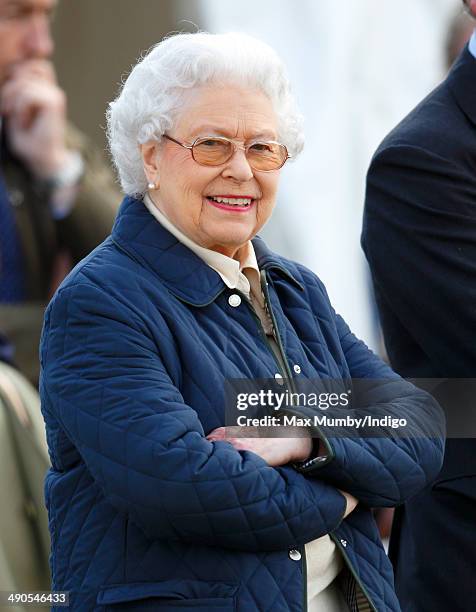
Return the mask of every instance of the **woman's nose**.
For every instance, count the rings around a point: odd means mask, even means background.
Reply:
[[[240,182],[250,181],[254,175],[251,167],[246,156],[245,148],[241,147],[237,147],[233,155],[227,163],[222,173],[224,178],[230,178]]]

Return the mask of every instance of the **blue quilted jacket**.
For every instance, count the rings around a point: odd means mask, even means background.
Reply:
[[[258,237],[253,241],[262,275],[264,293],[279,335],[279,342],[288,367],[281,372],[244,295],[239,306],[219,276],[159,224],[138,200],[125,198],[110,237],[74,269],[57,292],[47,310],[41,345],[41,396],[52,466],[44,483],[52,541],[51,565],[54,589],[70,591],[70,609],[87,612],[113,610],[193,610],[197,612],[300,612],[306,609],[306,564],[304,544],[329,533],[344,556],[349,606],[359,589],[377,612],[401,610],[393,590],[393,572],[383,549],[369,507],[398,505],[425,486],[439,471],[443,452],[441,431],[431,439],[419,434],[419,418],[439,418],[439,408],[429,396],[398,377],[352,335],[344,321],[333,310],[321,281],[307,269],[270,252]],[[285,378],[350,377],[388,379],[391,390],[379,406],[386,414],[413,417],[413,437],[332,438],[324,426],[320,432],[328,453],[326,461],[315,461],[301,471],[289,466],[274,469],[252,452],[236,451],[227,441],[209,442],[204,437],[213,429],[223,425],[223,387],[226,378],[272,378],[278,373]],[[345,499],[337,488],[350,492],[360,500],[359,506],[344,520]]]

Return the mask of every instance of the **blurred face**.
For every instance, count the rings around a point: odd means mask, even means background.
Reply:
[[[199,165],[192,157],[191,151],[163,138],[160,144],[144,145],[142,149],[147,175],[151,182],[159,181],[159,188],[149,193],[159,209],[184,233],[198,244],[233,257],[237,250],[256,234],[269,218],[275,205],[280,170],[268,172],[254,171],[249,165],[243,149],[238,148],[229,161],[215,167]],[[191,93],[186,105],[169,135],[183,143],[190,144],[199,137],[212,136],[224,136],[241,145],[257,140],[277,140],[277,120],[270,100],[262,92],[231,86],[211,86],[200,88]]]
[[[464,2],[473,16],[476,17],[476,0],[464,0]]]
[[[56,0],[0,0],[0,85],[9,77],[15,66],[29,59],[44,59],[50,57],[53,50],[53,44],[50,33],[50,16],[56,4]]]

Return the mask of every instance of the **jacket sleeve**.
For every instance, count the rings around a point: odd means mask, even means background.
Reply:
[[[67,138],[67,143],[70,148],[79,151],[84,161],[84,172],[82,176],[71,212],[64,218],[56,222],[60,242],[71,254],[74,264],[83,258],[109,235],[122,197],[119,187],[115,182],[113,172],[101,154],[86,137],[71,125],[68,125]]]
[[[387,347],[391,361],[400,372],[406,367],[399,356],[421,353],[421,362],[427,362],[431,371],[447,377],[474,377],[476,369],[476,343],[473,338],[476,327],[476,183],[473,164],[469,158],[466,168],[462,152],[454,153],[461,159],[458,164],[452,159],[417,146],[394,145],[385,147],[374,157],[368,173],[362,244],[369,263],[381,312]],[[394,331],[401,328],[406,332],[402,335]],[[408,349],[405,342],[412,343]],[[415,375],[425,376],[424,372]]]
[[[367,505],[374,507],[398,505],[419,491],[436,477],[443,462],[445,424],[443,412],[432,396],[400,377],[362,342],[354,336],[343,319],[332,310],[343,356],[358,394],[350,409],[342,413],[342,408],[331,408],[326,411],[327,419],[343,417],[347,414],[358,420],[370,417],[383,419],[385,424],[369,435],[354,428],[350,430],[344,426],[322,424],[316,427],[314,435],[322,440],[328,453],[321,457],[316,457],[298,468],[304,474],[318,478],[350,493]],[[393,428],[390,421],[384,418],[406,420],[406,425],[400,429]],[[298,412],[302,413],[309,409],[299,407]]]
[[[137,311],[130,309],[126,298],[87,284],[79,284],[61,289],[47,311],[41,349],[42,373],[41,390],[45,419],[57,421],[79,452],[92,476],[110,503],[127,514],[151,538],[169,539],[251,551],[277,550],[311,541],[335,529],[343,518],[346,500],[332,485],[307,479],[289,467],[274,469],[254,453],[235,450],[228,442],[208,442],[194,407],[186,403],[165,369],[156,345]],[[164,326],[164,343],[171,340]]]

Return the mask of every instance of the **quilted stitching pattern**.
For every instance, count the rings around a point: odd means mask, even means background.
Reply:
[[[392,574],[368,511],[360,510],[340,524],[345,502],[335,487],[342,486],[369,504],[382,505],[399,502],[420,488],[438,468],[442,452],[442,441],[377,439],[333,439],[334,461],[306,476],[288,467],[273,469],[251,452],[237,452],[228,442],[209,443],[203,435],[224,422],[224,379],[238,377],[273,378],[276,367],[272,354],[257,332],[256,323],[247,306],[232,309],[220,278],[164,230],[137,200],[125,199],[111,237],[76,268],[57,293],[47,311],[41,347],[42,374],[41,393],[53,468],[46,479],[53,545],[52,566],[55,589],[72,590],[73,610],[104,609],[94,603],[101,586],[145,581],[159,584],[166,580],[217,582],[239,585],[237,611],[298,611],[302,609],[302,566],[288,558],[287,551],[332,531],[353,543],[349,555],[379,610],[400,610],[392,590]],[[435,411],[432,401],[396,377],[350,333],[344,323],[332,310],[323,286],[308,270],[270,254],[258,239],[255,244],[261,269],[269,269],[270,295],[289,363],[300,363],[305,377],[390,377],[396,386],[380,409],[398,414]],[[304,286],[300,289],[290,275]]]

